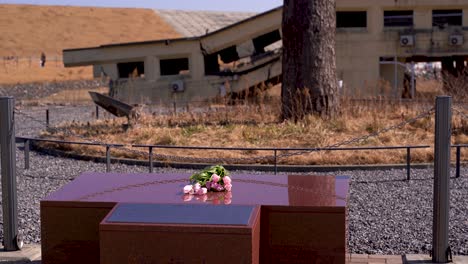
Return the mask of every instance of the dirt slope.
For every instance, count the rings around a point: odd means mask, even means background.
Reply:
[[[179,34],[152,10],[148,9],[108,8],[56,6],[20,5],[2,4],[0,10],[0,83],[4,83],[60,79],[90,78],[91,70],[88,68],[81,70],[62,69],[61,62],[46,64],[46,69],[38,69],[39,56],[42,51],[46,53],[48,61],[61,60],[61,53],[63,49],[95,46],[103,44],[161,39],[179,37]],[[18,60],[7,60],[3,57],[17,57]]]

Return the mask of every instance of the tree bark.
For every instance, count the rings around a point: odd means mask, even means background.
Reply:
[[[282,120],[293,119],[297,121],[309,114],[318,114],[323,117],[332,117],[338,114],[339,108],[338,82],[336,71],[335,39],[336,21],[335,0],[284,0],[282,28],[283,36],[283,51],[282,70],[283,74],[282,91]]]

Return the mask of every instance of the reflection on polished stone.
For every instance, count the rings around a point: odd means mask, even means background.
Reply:
[[[232,203],[232,192],[207,192],[209,193],[203,195],[187,194],[183,194],[181,199],[185,202],[189,202],[193,201],[206,203],[210,203],[216,205],[223,204],[228,205]]]
[[[294,176],[290,175],[288,178],[288,193],[290,204],[300,204],[306,206],[329,206],[335,204],[335,176],[308,177],[295,175]]]

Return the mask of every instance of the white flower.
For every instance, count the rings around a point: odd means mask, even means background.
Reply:
[[[193,186],[191,185],[186,185],[183,189],[184,193],[186,194],[190,193],[193,194]]]

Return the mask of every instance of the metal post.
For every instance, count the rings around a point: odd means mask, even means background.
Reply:
[[[411,99],[415,99],[415,94],[416,96],[415,91],[415,64],[413,60],[411,63],[411,93],[410,91],[411,95]]]
[[[46,126],[48,129],[49,125],[49,109],[46,109]]]
[[[153,147],[149,147],[149,172],[152,173],[153,171]]]
[[[449,248],[448,241],[449,207],[450,209],[449,200],[450,158],[451,136],[452,98],[448,96],[438,96],[436,99],[435,133],[434,187],[433,214],[433,254],[432,261],[436,263],[444,263],[448,262],[448,254]]]
[[[14,109],[15,101],[13,97],[0,97],[0,124],[1,168],[2,197],[3,221],[3,243],[5,251],[14,251],[20,249],[17,242],[18,234],[17,194],[16,181],[16,154],[14,116]]]
[[[393,95],[395,98],[398,97],[398,65],[397,56],[394,56],[394,89],[394,93]]]
[[[110,152],[110,146],[108,145],[106,145],[106,172],[110,172],[111,170],[110,165],[111,161]]]
[[[406,167],[407,173],[407,179],[409,182],[410,178],[410,174],[411,166],[410,168],[411,156],[411,148],[409,147],[407,147],[407,154],[406,159],[407,163]]]
[[[460,167],[461,151],[461,147],[459,146],[457,146],[456,151],[456,178],[459,178],[460,176]]]
[[[173,103],[174,113],[175,116],[177,113],[177,106],[175,100]]]
[[[277,173],[277,150],[274,150],[274,164],[275,176]]]
[[[24,155],[25,161],[24,165],[26,170],[28,170],[30,167],[30,149],[30,140],[28,139],[26,139],[24,143]]]
[[[96,104],[95,110],[96,108],[95,114],[96,112],[96,119],[99,119],[99,108]]]

